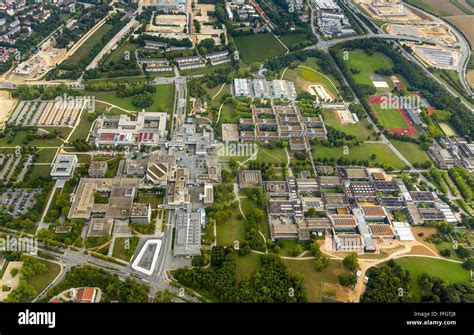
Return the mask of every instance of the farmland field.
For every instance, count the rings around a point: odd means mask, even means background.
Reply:
[[[452,11],[459,13],[463,12],[457,8],[454,4],[452,4],[447,0],[406,0],[407,3],[415,6],[423,10],[432,14],[440,17],[454,15]]]
[[[447,18],[448,21],[453,24],[456,28],[460,30],[466,38],[470,44],[472,49],[474,45],[474,29],[472,28],[473,16],[471,15],[455,15],[457,16],[452,16]]]
[[[286,51],[285,47],[270,33],[262,33],[260,34],[256,34],[241,36],[237,36],[233,38],[236,46],[240,54],[241,59],[247,63],[272,58],[276,56],[284,54]]]

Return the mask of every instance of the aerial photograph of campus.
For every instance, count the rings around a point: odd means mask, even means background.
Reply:
[[[238,303],[344,303],[355,305],[370,303],[474,303],[474,0],[0,0],[0,303],[42,303],[47,306],[70,303]]]

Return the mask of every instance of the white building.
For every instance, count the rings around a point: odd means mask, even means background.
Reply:
[[[50,174],[54,179],[66,179],[72,177],[76,166],[78,162],[77,155],[58,155],[56,159]]]

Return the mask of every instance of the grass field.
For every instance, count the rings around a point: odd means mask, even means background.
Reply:
[[[152,106],[145,108],[145,111],[150,112],[160,112],[162,111],[171,114],[173,110],[174,102],[174,84],[163,84],[156,86],[157,90],[153,95],[154,102],[153,102]],[[117,97],[115,91],[105,92],[92,92],[84,91],[83,94],[95,96],[97,100],[101,100],[120,107],[130,111],[138,111],[141,109],[136,107],[132,104],[133,97],[129,97],[121,98]]]
[[[286,51],[285,47],[270,33],[262,33],[258,34],[254,34],[250,35],[240,36],[233,37],[234,42],[240,54],[240,58],[246,63],[250,63],[255,61],[268,59],[285,53]]]
[[[305,34],[289,34],[287,35],[282,35],[278,37],[285,45],[289,48],[299,43],[307,40],[307,35]]]
[[[370,136],[371,141],[373,138],[374,140],[373,131],[367,128],[369,122],[365,119],[360,120],[360,122],[356,124],[342,124],[340,121],[336,111],[330,110],[323,110],[322,113],[325,124],[338,130],[345,132],[346,134],[355,136],[361,140],[366,140]]]
[[[101,39],[114,27],[107,23],[103,25],[95,32],[65,61],[65,65],[74,66],[78,66],[81,61],[93,48],[96,44],[101,44]]]
[[[437,124],[439,125],[439,126],[445,135],[449,137],[454,136],[459,136],[455,129],[448,123],[444,122],[441,122]]]
[[[34,287],[38,294],[42,292],[56,277],[60,271],[60,267],[58,264],[43,260],[36,259],[38,262],[43,263],[47,266],[47,271],[42,274],[33,276],[33,277],[28,279],[28,283]]]
[[[37,153],[38,157],[35,163],[51,163],[56,153],[57,149],[40,149]]]
[[[406,2],[415,6],[419,8],[436,16],[440,16],[440,17],[452,15],[449,11],[439,9],[428,4],[426,0],[406,0]]]
[[[217,225],[217,235],[216,237],[217,245],[227,246],[232,245],[237,240],[243,240],[244,238],[245,228],[244,223],[245,225],[244,219],[239,219],[238,217],[239,213],[238,209],[233,212],[232,217],[225,222],[221,224]]]
[[[470,272],[464,269],[460,264],[448,261],[441,260],[421,257],[406,257],[395,260],[403,268],[409,271],[413,282],[413,290],[415,294],[419,295],[421,291],[417,278],[423,273],[427,273],[428,275],[438,277],[447,281],[451,284],[463,281],[467,281],[470,280]]]
[[[112,62],[117,62],[124,59],[125,53],[125,52],[129,52],[130,57],[134,57],[133,56],[137,48],[137,44],[131,43],[127,41],[120,45],[113,51],[108,55],[104,62],[104,64],[108,65]]]
[[[338,275],[347,272],[343,267],[341,261],[330,260],[329,266],[321,272],[314,271],[314,260],[293,260],[283,259],[283,261],[293,275],[297,274],[302,274],[304,277],[304,283],[303,285],[306,291],[308,302],[321,302],[323,297],[322,287],[325,282],[334,284],[338,282]]]
[[[407,129],[408,125],[398,109],[394,108],[382,108],[382,105],[374,102],[371,106],[381,123],[385,128],[390,129]]]
[[[0,139],[0,147],[14,147],[19,146],[40,147],[59,147],[62,142],[58,139],[37,139],[33,140],[26,144],[24,142],[28,134],[27,131],[18,131],[15,137],[11,143],[8,143],[6,137]]]
[[[374,143],[366,143],[358,146],[350,147],[348,151],[348,155],[344,155],[342,147],[326,147],[319,145],[313,146],[312,150],[314,158],[320,157],[335,158],[336,160],[340,158],[346,158],[350,160],[368,160],[371,166],[377,163],[386,164],[390,165],[396,169],[401,169],[404,167],[404,163],[384,144]],[[373,154],[377,155],[375,160],[371,160],[371,155]]]
[[[259,254],[250,253],[250,254],[243,256],[236,255],[236,270],[237,284],[244,279],[249,278],[253,274],[259,269],[261,265],[260,256]]]
[[[395,140],[389,140],[397,149],[411,164],[418,163],[422,163],[430,159],[428,155],[425,151],[421,149],[419,145],[415,143],[406,142]]]
[[[116,258],[121,259],[128,262],[131,258],[135,251],[136,247],[137,247],[139,238],[135,236],[134,236],[130,238],[117,237],[115,240],[114,245],[112,256]],[[125,247],[125,243],[128,238],[129,242],[129,251],[127,254],[127,250]]]
[[[375,53],[369,56],[364,50],[356,50],[352,51],[349,51],[348,58],[349,68],[356,69],[361,72],[354,74],[355,80],[360,84],[372,85],[371,75],[374,75],[376,70],[383,69],[391,69],[393,66],[391,59],[381,53]],[[388,80],[389,85],[392,83]]]
[[[198,75],[203,74],[208,74],[213,72],[218,69],[222,69],[229,68],[229,69],[233,66],[229,63],[223,63],[225,64],[221,64],[214,66],[208,65],[202,68],[192,69],[179,71],[182,76]]]
[[[308,92],[308,87],[312,84],[320,84],[325,87],[332,97],[337,98],[339,97],[337,86],[337,84],[327,76],[316,70],[301,66],[296,69],[287,69],[284,74],[283,79],[289,80],[294,82],[296,86],[298,92]]]
[[[68,141],[70,143],[78,139],[83,139],[84,141],[87,137],[94,121],[89,119],[89,114],[87,113],[82,113],[81,117],[78,124]]]
[[[257,161],[264,163],[271,163],[279,165],[282,163],[287,163],[287,156],[285,150],[282,148],[277,148],[271,149],[263,147],[259,147],[258,150],[257,157]]]
[[[163,197],[160,195],[153,193],[146,193],[142,192],[144,193],[139,193],[138,198],[138,202],[141,203],[150,203],[152,209],[156,209],[158,205],[162,204],[163,202]]]

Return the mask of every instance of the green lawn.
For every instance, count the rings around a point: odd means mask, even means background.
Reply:
[[[52,162],[57,150],[58,149],[40,149],[37,153],[38,157],[35,163],[50,163]]]
[[[441,260],[422,257],[405,257],[395,260],[403,268],[409,271],[413,282],[413,290],[415,294],[420,295],[420,287],[417,278],[423,273],[427,273],[428,275],[438,277],[447,281],[451,284],[464,281],[470,281],[470,272],[464,269],[460,264],[448,261]]]
[[[220,64],[215,66],[209,65],[206,66],[201,68],[185,70],[179,71],[181,76],[187,76],[205,74],[209,74],[219,69],[229,69],[233,66],[229,63],[223,63],[225,64]],[[174,71],[173,74],[174,76]]]
[[[217,232],[216,240],[218,245],[226,246],[233,245],[235,241],[239,240],[239,241],[244,239],[245,229],[245,223],[244,219],[239,219],[238,217],[239,213],[238,209],[233,211],[232,217],[225,222],[218,224],[216,228]]]
[[[127,50],[129,53],[130,57],[134,57],[134,54],[137,48],[137,44],[131,43],[127,41],[118,46],[117,48],[108,55],[104,62],[104,64],[108,65],[112,62],[116,62],[120,61],[124,59],[125,53]]]
[[[129,262],[134,253],[138,244],[139,238],[135,236],[134,236],[130,238],[120,237],[118,237],[115,239],[113,251],[112,256],[116,258]],[[125,243],[127,239],[129,244],[129,248],[128,251],[125,247]]]
[[[93,124],[94,120],[91,120],[89,117],[90,114],[86,112],[83,112],[80,119],[78,124],[68,141],[70,143],[78,139],[82,139],[85,140],[89,134],[91,128]]]
[[[451,242],[443,242],[439,243],[434,243],[434,245],[438,252],[442,252],[441,251],[446,249],[450,250],[450,257],[446,257],[449,259],[460,261],[462,261],[462,260],[457,254],[453,248],[453,243]]]
[[[42,292],[56,277],[60,271],[60,267],[58,264],[43,260],[36,259],[38,262],[43,263],[47,266],[47,270],[44,274],[36,275],[28,279],[28,283],[34,287],[38,294]]]
[[[260,268],[261,265],[260,254],[251,253],[244,256],[235,255],[236,263],[236,272],[237,284],[244,279],[248,279],[251,276]]]
[[[156,86],[157,90],[153,95],[154,101],[152,106],[145,108],[145,111],[150,112],[166,112],[170,114],[172,113],[174,105],[174,84],[163,84]],[[121,98],[117,97],[115,91],[105,92],[94,92],[84,91],[83,94],[86,95],[90,95],[94,96],[98,100],[104,101],[130,111],[138,111],[141,109],[134,106],[132,102],[134,97],[129,97]]]
[[[219,124],[226,123],[238,123],[240,117],[238,112],[236,108],[231,104],[224,104],[222,107],[221,114],[219,120]]]
[[[289,34],[287,35],[282,35],[278,37],[285,45],[289,48],[299,43],[307,40],[307,35],[305,34]]]
[[[264,163],[276,164],[279,165],[283,163],[286,164],[287,162],[287,156],[284,148],[277,148],[271,149],[263,147],[259,147],[258,150],[257,157],[257,161]]]
[[[408,125],[397,108],[383,108],[381,104],[375,103],[370,105],[374,111],[383,126],[388,129],[408,129]]]
[[[404,167],[404,163],[384,144],[374,143],[366,143],[361,145],[348,148],[348,154],[344,155],[344,147],[325,147],[321,145],[313,146],[312,150],[314,159],[318,157],[323,157],[339,159],[340,158],[346,158],[350,160],[368,160],[372,167],[375,163],[388,164],[397,169],[401,169]],[[371,160],[371,155],[373,154],[377,155],[375,160]]]
[[[422,163],[430,159],[427,153],[423,150],[421,148],[418,144],[407,142],[395,140],[389,140],[397,149],[411,164],[418,163]]]
[[[253,208],[258,208],[257,204],[251,200],[247,198],[241,198],[241,206],[243,213],[247,216]],[[264,235],[266,239],[270,238],[269,231],[269,226],[266,217],[266,215],[264,220],[257,223],[257,227],[260,232]]]
[[[365,119],[360,120],[357,124],[342,124],[340,121],[336,111],[332,110],[323,110],[322,113],[325,124],[338,130],[342,131],[347,134],[355,136],[361,140],[366,140],[370,135],[370,139],[374,139],[373,130],[368,129],[369,122]]]
[[[82,59],[87,56],[90,51],[96,45],[101,43],[101,39],[114,27],[107,23],[103,25],[95,32],[65,61],[65,64],[71,66],[78,66]]]
[[[158,205],[162,204],[163,202],[163,196],[159,195],[155,193],[150,193],[141,192],[138,196],[138,201],[136,202],[145,203],[150,203],[152,209],[156,209]]]
[[[42,177],[49,176],[51,171],[51,166],[47,165],[33,165],[29,174],[25,181],[28,186],[29,182],[39,177]]]
[[[330,260],[329,266],[321,272],[314,271],[314,260],[293,260],[283,259],[283,261],[293,275],[298,274],[302,274],[304,277],[304,281],[303,285],[306,291],[308,302],[322,302],[323,296],[323,285],[325,282],[334,284],[338,282],[338,275],[342,273],[347,273],[347,270],[344,269],[341,262],[336,260]]]
[[[389,69],[393,68],[393,63],[390,58],[381,53],[375,53],[369,56],[364,50],[354,50],[349,52],[347,61],[350,68],[356,69],[361,72],[354,74],[354,78],[359,84],[363,84],[372,85],[371,75],[374,75],[376,70],[383,69]],[[387,81],[390,86],[391,81]]]
[[[326,88],[332,97],[339,98],[338,88],[337,87],[338,83],[333,79],[328,76],[324,75],[317,70],[301,66],[296,69],[287,69],[284,74],[283,79],[289,80],[294,82],[299,93],[300,92],[308,92],[307,88],[309,84],[320,84]]]
[[[449,137],[454,136],[459,136],[456,130],[452,127],[450,123],[446,122],[439,122],[438,124],[441,129],[445,135]]]
[[[18,131],[15,137],[11,143],[7,143],[7,137],[1,138],[0,141],[0,147],[14,147],[19,146],[40,147],[59,147],[62,142],[58,139],[37,139],[33,140],[26,144],[24,142],[27,136],[28,132],[26,131]]]
[[[44,126],[39,127],[39,128],[48,132],[56,132],[58,137],[65,140],[72,130],[72,128],[68,127],[55,127],[57,126],[52,127]]]
[[[286,51],[285,47],[270,33],[260,33],[251,35],[239,36],[233,37],[234,42],[240,54],[240,58],[246,63],[250,63],[256,61],[268,59],[280,55],[284,54]]]

